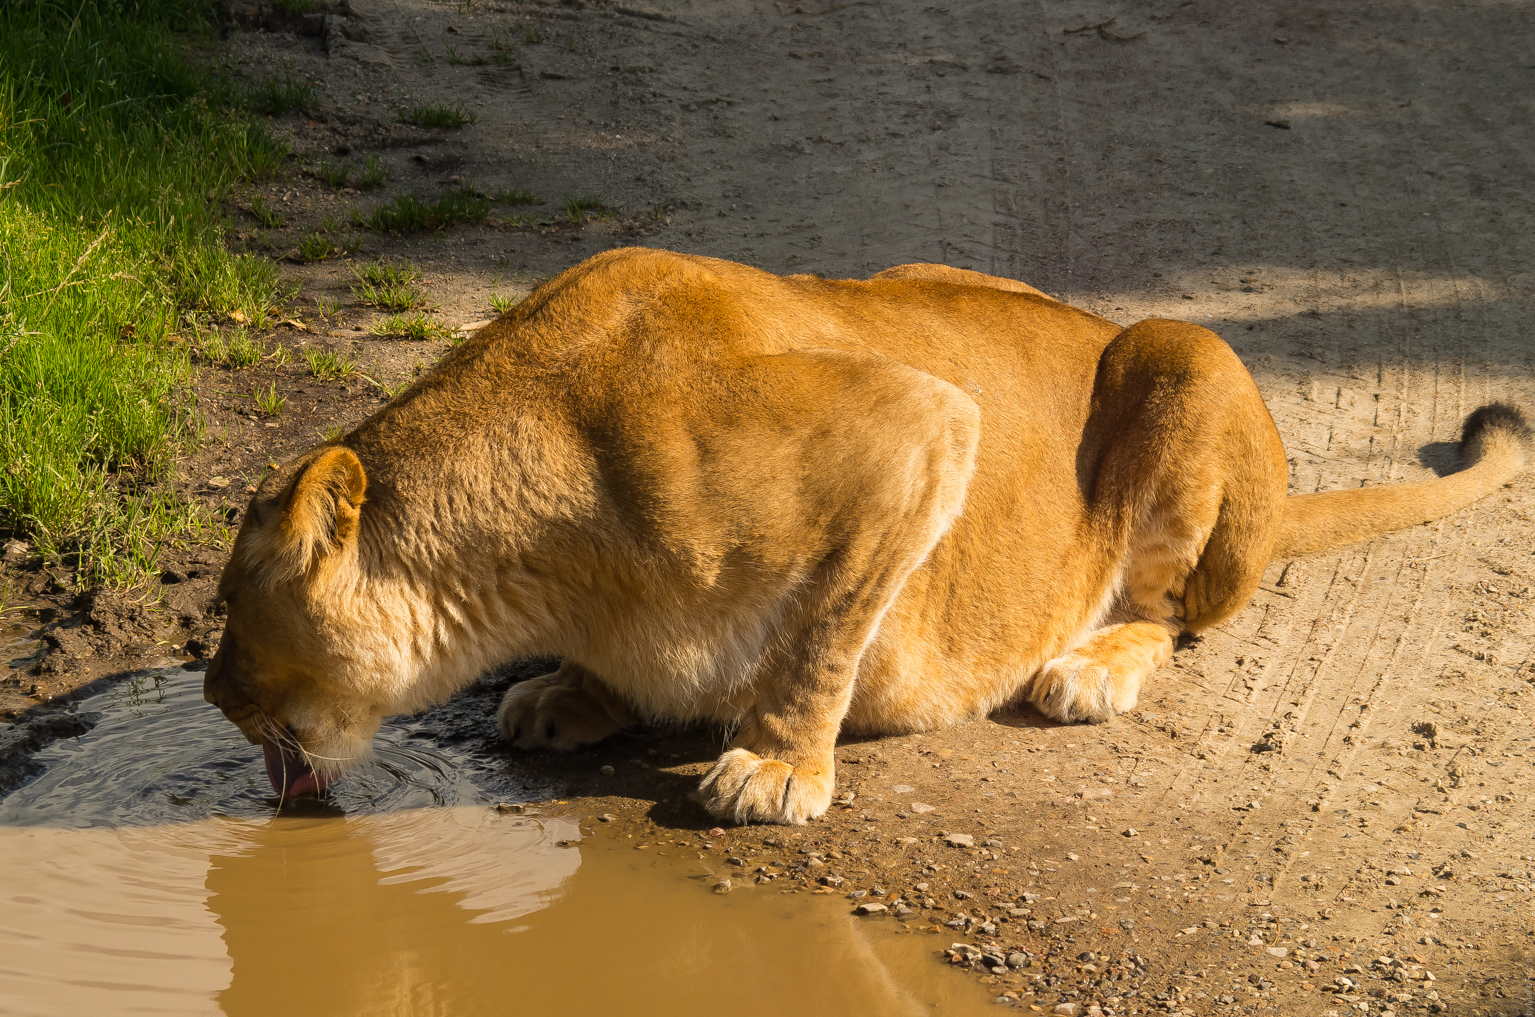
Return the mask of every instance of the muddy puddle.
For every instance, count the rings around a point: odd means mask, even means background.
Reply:
[[[0,802],[0,1012],[8,1014],[476,1015],[551,1008],[636,1015],[701,1013],[829,1015],[991,1012],[985,991],[934,960],[935,940],[847,914],[847,902],[750,887],[717,896],[706,863],[654,857],[582,829],[574,817],[503,814],[495,804],[528,796],[503,761],[454,753],[408,721],[387,725],[377,740],[377,763],[340,781],[325,799],[277,808],[258,754],[201,697],[201,674],[174,669],[142,675],[81,702],[79,710],[97,720],[89,733],[55,743],[35,757],[45,770]]]

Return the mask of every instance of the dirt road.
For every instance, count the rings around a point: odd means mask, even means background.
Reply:
[[[1234,345],[1256,377],[1290,451],[1294,492],[1419,479],[1452,467],[1450,445],[1466,412],[1494,397],[1534,407],[1535,218],[1529,200],[1535,156],[1535,12],[1515,4],[1104,2],[1070,4],[841,2],[512,3],[351,0],[313,36],[237,30],[227,41],[229,65],[253,79],[288,64],[320,89],[314,107],[283,121],[304,161],[376,156],[391,175],[383,195],[433,192],[470,180],[485,193],[529,187],[545,204],[413,239],[362,237],[362,252],[408,258],[423,268],[440,318],[453,326],[489,317],[488,295],[513,292],[605,248],[634,242],[740,260],[776,271],[858,276],[904,261],[936,261],[1017,278],[1120,322],[1170,315],[1209,325]],[[801,831],[729,830],[699,857],[738,857],[739,882],[761,893],[841,874],[840,892],[878,888],[913,912],[895,920],[996,957],[963,962],[1024,1010],[1315,1014],[1419,1012],[1535,1013],[1534,665],[1535,477],[1526,477],[1471,511],[1312,560],[1274,563],[1251,606],[1149,680],[1139,710],[1102,727],[1055,727],[1024,713],[929,736],[844,746],[834,815]],[[532,761],[567,783],[572,808],[619,815],[597,833],[659,845],[704,822],[683,795],[714,749],[708,738],[641,734],[568,758]],[[347,304],[296,342],[354,350],[377,376],[405,374],[444,344],[367,339],[344,266],[330,261],[289,269],[313,299]],[[264,431],[233,411],[202,472],[252,467],[378,405],[362,393],[324,418]],[[289,225],[246,237],[276,253],[323,220],[378,203],[295,174],[267,193]],[[457,132],[402,127],[397,110],[419,104],[458,104],[477,120]],[[559,198],[599,195],[615,216],[560,224]]]

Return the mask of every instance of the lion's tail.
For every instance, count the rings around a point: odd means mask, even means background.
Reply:
[[[1275,558],[1298,556],[1365,539],[1381,533],[1440,518],[1496,490],[1522,472],[1530,462],[1532,431],[1521,411],[1504,403],[1489,403],[1467,416],[1458,450],[1462,470],[1441,478],[1420,482],[1291,496],[1286,500],[1284,518],[1274,553]]]

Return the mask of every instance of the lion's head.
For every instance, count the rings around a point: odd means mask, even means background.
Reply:
[[[320,790],[351,763],[367,755],[369,743],[385,715],[398,710],[411,667],[397,634],[390,631],[388,597],[380,598],[367,582],[359,544],[367,479],[358,457],[346,447],[331,445],[314,450],[271,473],[252,497],[218,590],[229,611],[223,639],[207,670],[203,692],[253,743],[262,744],[273,788],[285,796]]]

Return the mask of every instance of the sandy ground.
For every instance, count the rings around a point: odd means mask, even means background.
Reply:
[[[352,0],[313,37],[280,31],[232,31],[222,59],[250,79],[287,66],[320,88],[314,107],[279,120],[299,154],[292,173],[260,194],[288,216],[285,229],[243,228],[239,242],[280,257],[308,230],[403,192],[530,187],[544,204],[495,210],[487,222],[403,239],[356,233],[357,255],[407,258],[423,268],[439,320],[454,327],[488,318],[491,293],[514,295],[599,249],[636,243],[730,258],[774,270],[857,277],[899,262],[936,261],[1017,278],[1120,322],[1170,315],[1209,325],[1234,345],[1256,377],[1289,449],[1294,492],[1422,479],[1445,469],[1463,415],[1494,397],[1535,408],[1532,344],[1535,12],[1510,3],[1002,3],[840,2],[507,3]],[[842,805],[803,830],[735,829],[713,837],[685,791],[719,745],[707,736],[642,732],[570,757],[517,760],[564,781],[569,802],[597,831],[653,850],[695,850],[747,893],[846,881],[823,892],[879,891],[899,920],[1024,1010],[1284,1014],[1535,1014],[1535,826],[1532,822],[1535,477],[1525,478],[1466,512],[1336,553],[1272,565],[1252,605],[1152,677],[1135,712],[1100,727],[1057,727],[1026,711],[932,735],[846,745],[839,752]],[[373,388],[308,380],[299,365],[204,373],[210,446],[187,464],[189,491],[231,503],[267,462],[378,406]],[[284,267],[303,286],[281,343],[349,351],[387,384],[430,362],[447,343],[371,339],[344,260]],[[159,654],[200,655],[218,633],[206,603],[218,555],[179,586],[183,627],[134,651],[71,655],[54,639],[12,684],[13,700],[41,679],[36,699]],[[300,171],[318,157],[358,162],[372,154],[391,174],[381,193],[337,192]],[[401,126],[399,107],[455,103],[478,118],[457,132]],[[268,379],[291,391],[291,411],[268,429],[239,400]],[[501,677],[465,696],[461,737],[484,739]],[[562,197],[602,195],[611,218],[562,223]]]

